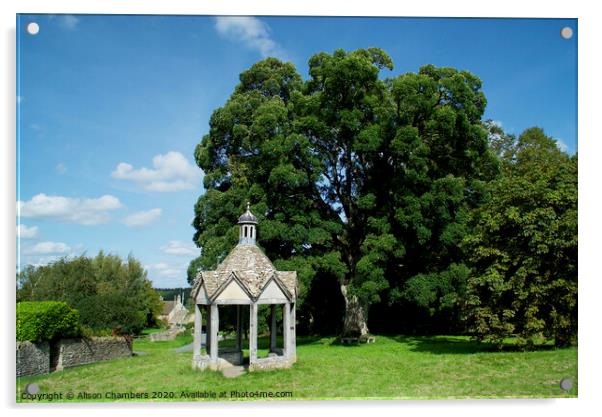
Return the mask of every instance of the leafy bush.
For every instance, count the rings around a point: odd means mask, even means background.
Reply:
[[[96,257],[90,258],[83,255],[76,258],[62,258],[48,265],[38,266],[28,266],[18,273],[17,294],[17,301],[62,301],[78,311],[81,325],[88,328],[88,332],[95,335],[107,332],[120,334],[140,332],[144,327],[154,324],[162,309],[162,304],[158,294],[153,288],[141,263],[131,256],[124,260],[115,255],[106,255],[101,251]]]
[[[108,328],[102,329],[94,329],[88,326],[81,326],[82,329],[81,334],[84,338],[99,337],[113,336],[113,330]]]
[[[81,334],[81,330],[79,326],[79,312],[71,308],[64,302],[48,301],[42,302],[21,302],[17,304],[16,311],[16,332],[17,340],[22,341],[29,341],[36,342],[53,340],[63,337],[76,337]]]
[[[138,334],[143,330],[146,324],[146,311],[141,308],[137,308],[131,299],[122,293],[103,294],[90,296],[84,299],[79,308],[83,317],[87,317],[86,325],[94,331],[109,329],[116,334]]]

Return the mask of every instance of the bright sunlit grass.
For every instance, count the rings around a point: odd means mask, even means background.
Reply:
[[[142,355],[82,366],[42,376],[18,378],[17,383],[17,401],[22,401],[20,394],[27,384],[34,382],[40,386],[40,393],[73,393],[76,401],[79,392],[98,393],[102,398],[87,401],[111,401],[105,397],[107,392],[126,393],[147,393],[151,401],[154,392],[168,393],[169,401],[188,401],[192,400],[181,396],[183,392],[225,392],[226,396],[217,400],[232,400],[231,392],[260,391],[291,391],[293,399],[335,399],[366,398],[379,399],[485,398],[508,397],[577,397],[577,348],[547,349],[531,352],[511,351],[497,351],[460,336],[398,337],[377,336],[376,343],[353,346],[338,345],[335,338],[297,337],[298,362],[291,369],[249,373],[233,379],[225,378],[220,372],[199,372],[191,368],[192,352],[175,353],[174,349],[191,343],[192,337],[186,334],[173,341],[152,343],[146,340],[136,340],[134,350]],[[572,378],[573,388],[565,393],[558,384],[562,378]],[[267,353],[267,337],[259,340],[260,356]],[[165,394],[161,395],[153,401],[166,401]]]

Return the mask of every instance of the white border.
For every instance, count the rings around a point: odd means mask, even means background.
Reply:
[[[419,2],[394,2],[383,0],[360,1],[356,0],[338,1],[309,0],[284,2],[280,0],[249,0],[205,1],[191,2],[187,0],[147,0],[143,1],[107,0],[103,1],[55,0],[50,2],[38,0],[19,0],[18,11],[22,13],[100,13],[123,14],[206,14],[229,15],[313,15],[336,16],[437,16],[460,17],[469,16],[514,17],[583,17],[589,13],[589,7],[576,1],[570,2],[554,0],[548,1],[540,5],[518,0],[509,0],[494,3],[470,0],[440,1],[427,0]]]
[[[597,159],[602,141],[599,131],[601,89],[598,75],[602,68],[598,42],[602,39],[600,13],[591,1],[558,1],[532,2],[513,0],[492,2],[463,0],[406,2],[390,2],[382,0],[358,1],[353,0],[341,1],[307,0],[286,2],[277,0],[192,1],[188,0],[62,0],[22,0],[1,2],[0,7],[3,32],[1,78],[3,96],[0,102],[2,122],[5,132],[0,153],[2,157],[2,245],[1,250],[5,299],[4,314],[6,334],[2,346],[2,356],[7,362],[1,379],[3,403],[9,413],[14,412],[14,342],[14,326],[15,212],[15,13],[186,14],[256,15],[395,16],[554,17],[579,18],[579,146],[580,162],[579,189],[580,253],[579,300],[579,399],[557,400],[496,400],[399,402],[395,401],[258,403],[241,403],[225,405],[207,404],[130,404],[109,406],[89,405],[61,405],[52,407],[19,409],[24,415],[82,415],[82,410],[91,415],[104,415],[111,409],[120,408],[129,413],[150,416],[176,412],[167,410],[175,407],[184,408],[180,413],[221,415],[234,412],[262,416],[278,415],[305,416],[316,413],[364,415],[374,408],[379,414],[388,415],[420,414],[454,416],[505,416],[517,413],[556,415],[588,415],[600,408],[601,370],[599,357],[602,350],[600,334],[598,299],[602,293],[595,261],[599,250],[596,244],[602,231],[600,227],[600,163]]]

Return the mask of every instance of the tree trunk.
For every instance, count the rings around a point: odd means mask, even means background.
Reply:
[[[345,301],[345,310],[343,326],[343,336],[349,336],[358,337],[368,334],[367,319],[367,314],[366,307],[362,305],[356,296],[348,294],[348,285],[341,284],[341,291]]]

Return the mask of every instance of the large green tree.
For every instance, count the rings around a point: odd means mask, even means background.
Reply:
[[[17,275],[17,301],[63,301],[80,312],[80,320],[82,325],[95,331],[104,330],[111,330],[121,333],[138,333],[160,313],[162,307],[158,293],[153,289],[144,269],[138,260],[130,256],[125,261],[115,255],[105,254],[101,251],[96,257],[92,258],[83,255],[75,258],[62,258],[50,264],[42,266],[28,266]]]
[[[469,73],[448,68],[423,67],[418,74],[406,74],[393,78],[381,78],[383,69],[393,69],[391,58],[380,49],[370,48],[347,52],[340,50],[314,55],[309,62],[309,80],[303,81],[292,65],[269,57],[241,74],[240,83],[225,105],[214,112],[210,121],[210,131],[196,148],[196,162],[204,172],[206,193],[199,198],[195,208],[195,241],[202,249],[202,255],[189,267],[189,280],[193,279],[198,269],[212,269],[237,241],[236,219],[248,199],[260,220],[259,243],[280,268],[298,270],[300,279],[302,298],[315,278],[325,274],[337,277],[346,306],[343,320],[343,333],[367,334],[368,307],[393,288],[392,300],[402,293],[413,302],[420,298],[405,286],[408,280],[420,281],[424,273],[439,273],[451,268],[456,276],[457,243],[463,236],[466,211],[479,200],[479,181],[489,178],[495,167],[487,147],[487,134],[480,121],[486,103],[479,79]],[[456,290],[442,287],[440,297]]]
[[[465,239],[464,246],[474,269],[467,285],[467,316],[473,333],[478,339],[501,343],[505,337],[516,336],[520,344],[528,346],[553,339],[557,346],[563,346],[576,341],[577,323],[577,155],[571,156],[559,150],[555,141],[538,128],[527,129],[518,139],[493,126],[494,147],[502,159],[502,175],[490,184],[490,197],[487,203],[474,212],[474,230]]]
[[[468,72],[425,65],[417,74],[411,73],[394,78],[391,82],[391,95],[394,105],[394,121],[385,174],[381,183],[381,207],[386,208],[382,223],[396,239],[396,246],[403,249],[403,256],[389,260],[387,271],[391,287],[389,303],[410,306],[410,311],[424,312],[433,321],[449,323],[447,331],[462,330],[459,315],[468,273],[459,244],[468,231],[469,212],[482,203],[486,183],[498,173],[497,160],[489,148],[487,130],[481,122],[486,103],[479,78]]]
[[[294,100],[298,100],[303,84],[293,65],[269,58],[256,64],[240,75],[240,83],[224,106],[214,111],[210,120],[210,131],[196,148],[195,157],[198,166],[203,169],[205,193],[199,198],[195,206],[194,226],[196,230],[194,241],[202,250],[200,257],[192,261],[188,269],[188,278],[191,283],[199,270],[212,270],[221,261],[238,241],[237,217],[244,211],[247,201],[251,202],[251,208],[260,220],[258,241],[278,268],[297,271],[300,283],[300,303],[302,303],[312,280],[320,268],[332,268],[328,259],[336,257],[332,249],[331,237],[339,232],[338,219],[332,218],[311,198],[315,183],[320,179],[319,157],[311,153],[307,138],[295,132]]]

